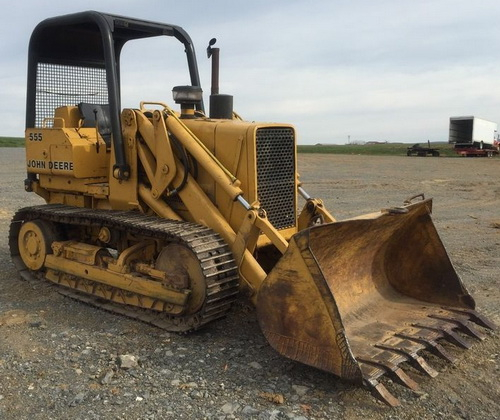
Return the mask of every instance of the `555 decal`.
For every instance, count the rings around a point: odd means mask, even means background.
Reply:
[[[28,137],[29,141],[42,141],[42,132],[30,132]]]

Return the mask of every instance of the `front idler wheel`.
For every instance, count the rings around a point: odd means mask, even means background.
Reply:
[[[18,242],[19,254],[22,261],[28,269],[35,271],[39,270],[44,266],[46,255],[52,254],[52,250],[51,245],[56,239],[54,227],[50,222],[39,220],[25,222],[21,227],[18,236]]]

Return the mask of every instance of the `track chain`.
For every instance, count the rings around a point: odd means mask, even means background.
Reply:
[[[229,248],[220,235],[206,227],[188,222],[165,219],[130,211],[98,210],[55,204],[49,204],[24,208],[15,213],[11,223],[9,235],[9,246],[12,259],[21,277],[26,280],[45,279],[43,269],[36,272],[28,269],[22,261],[18,247],[18,235],[22,224],[26,221],[41,219],[54,223],[62,228],[68,225],[109,227],[109,229],[161,240],[165,243],[181,243],[192,251],[197,258],[206,281],[207,296],[204,305],[197,313],[190,315],[173,316],[165,313],[113,302],[63,286],[56,287],[60,293],[103,309],[139,320],[169,331],[184,332],[197,329],[204,325],[225,315],[229,310],[232,303],[236,300],[239,289],[238,270]]]

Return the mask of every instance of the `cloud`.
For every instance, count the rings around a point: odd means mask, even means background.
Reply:
[[[210,90],[210,63],[205,53],[209,38],[216,37],[221,51],[220,87],[222,93],[234,94],[235,109],[249,120],[291,122],[297,126],[301,143],[344,143],[349,135],[354,139],[416,142],[424,139],[447,140],[449,116],[474,115],[498,122],[500,114],[500,90],[498,80],[500,27],[498,20],[500,5],[496,0],[476,2],[436,1],[402,2],[394,0],[285,1],[279,0],[271,2],[260,0],[236,4],[228,0],[182,3],[170,1],[150,0],[146,7],[138,2],[113,0],[104,3],[107,12],[178,24],[188,31],[195,42],[202,83],[206,95]],[[0,47],[1,56],[0,83],[4,86],[0,108],[3,135],[22,135],[23,129],[27,46],[30,34],[37,22],[47,17],[81,10],[80,5],[64,2],[38,2],[27,0],[23,7],[6,9],[0,34],[6,41]],[[152,46],[130,49],[130,62],[124,63],[124,96],[130,99],[130,106],[140,100],[160,100],[171,103],[171,87],[187,82],[182,51],[159,47],[155,41]],[[103,2],[88,0],[85,7],[102,10]],[[133,58],[138,56],[140,65],[134,64]]]

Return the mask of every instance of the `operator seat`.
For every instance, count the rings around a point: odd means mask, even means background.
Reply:
[[[96,127],[96,120],[97,122],[99,133],[105,142],[108,149],[111,145],[111,133],[112,135],[109,105],[94,104],[82,102],[78,104],[78,106],[83,122],[82,127]]]

